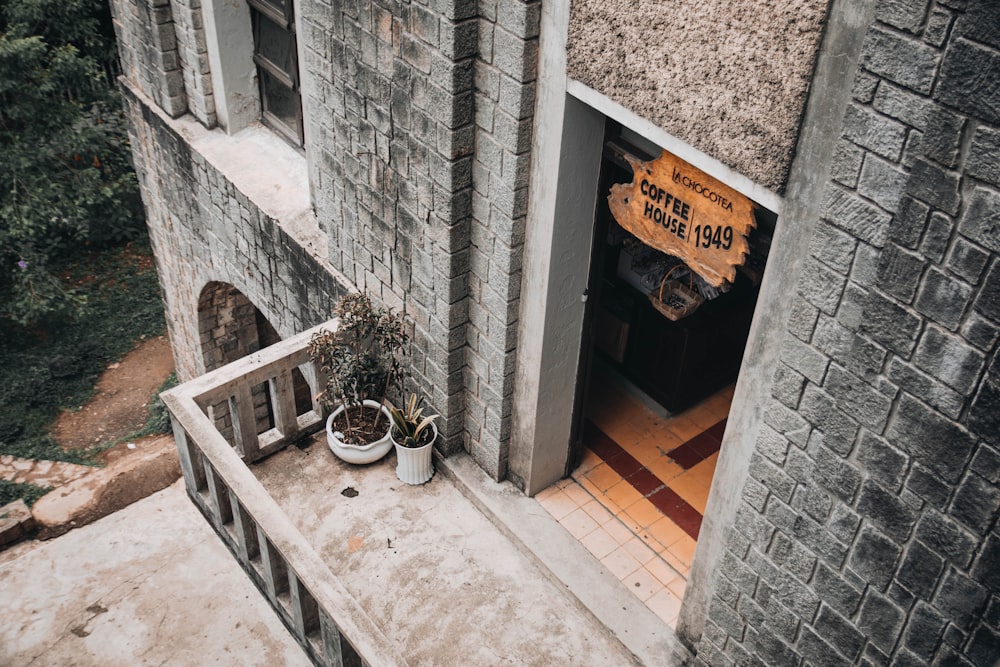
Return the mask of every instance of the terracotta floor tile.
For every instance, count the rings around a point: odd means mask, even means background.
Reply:
[[[602,526],[614,519],[614,515],[603,505],[597,500],[593,498],[589,501],[580,507],[593,518],[598,525]]]
[[[681,606],[681,599],[665,588],[652,596],[646,602],[647,607],[652,611],[665,623],[674,629]]]
[[[618,542],[603,528],[599,528],[584,536],[580,541],[598,560],[603,559],[620,546]]]
[[[620,545],[624,544],[634,536],[634,533],[617,517],[602,526],[605,531]]]
[[[603,493],[595,484],[583,475],[574,478],[574,480],[595,499]]]
[[[582,473],[587,471],[600,464],[602,460],[599,456],[590,449],[586,447],[583,448],[583,454],[580,463],[577,467],[575,472],[579,472]]]
[[[580,539],[599,528],[598,524],[582,508],[578,508],[559,521],[575,538]]]
[[[687,534],[669,518],[664,517],[650,526],[648,530],[652,536],[665,546],[668,547],[676,542],[683,537],[687,537]]]
[[[658,554],[666,549],[666,545],[663,544],[658,540],[646,529],[639,529],[635,536],[637,537],[652,550]]]
[[[620,508],[626,509],[643,498],[643,494],[636,490],[628,480],[623,480],[606,491],[606,496]]]
[[[637,534],[645,528],[635,519],[623,509],[617,513],[616,517],[629,531],[629,540]]]
[[[557,490],[544,498],[540,498],[541,494],[535,495],[538,501],[556,520],[560,520],[578,508],[577,504],[561,490]]]
[[[684,537],[676,542],[668,548],[668,552],[673,554],[688,568],[690,568],[696,546],[696,541],[688,537]]]
[[[560,487],[561,501],[569,500],[580,507],[562,517],[570,532],[588,531],[580,542],[671,627],[675,625],[714,472],[734,388],[729,387],[677,416],[665,416],[650,409],[636,397],[622,390],[612,381],[598,381],[584,436],[588,446],[572,476],[575,482]]]
[[[662,456],[659,460],[647,465],[647,468],[657,476],[662,481],[667,484],[673,479],[684,472],[683,468],[671,459]]]
[[[640,568],[623,579],[622,583],[643,602],[649,599],[655,594],[663,590],[665,586],[645,568]]]
[[[685,504],[685,506],[677,510],[671,517],[679,527],[683,529],[691,538],[696,540],[700,532],[703,516],[700,512],[690,505]]]
[[[557,484],[553,484],[539,492],[534,496],[537,501],[541,502],[551,496],[558,492],[560,489]]]
[[[702,432],[702,428],[691,420],[681,415],[679,415],[670,419],[664,426],[679,438],[683,443]]]
[[[697,476],[690,474],[683,474],[671,481],[670,488],[701,514],[704,515],[709,490],[709,486]]]
[[[647,441],[626,449],[626,451],[634,457],[638,461],[648,468],[650,464],[655,463],[663,459],[667,458],[651,441]]]
[[[647,528],[663,517],[663,513],[657,509],[655,505],[646,499],[641,499],[636,502],[628,506],[625,511],[637,525],[643,528]]]
[[[638,537],[634,537],[621,546],[628,551],[640,564],[645,565],[652,560],[657,558],[657,553],[648,546]]]
[[[670,488],[666,487],[652,494],[649,499],[661,512],[673,521],[690,536],[696,539],[701,526],[702,515],[674,491]]]
[[[683,577],[663,559],[659,557],[651,561],[644,566],[646,570],[656,577],[663,585],[669,588],[676,580],[684,581]]]
[[[689,470],[685,472],[693,478],[710,485],[714,475],[720,453],[716,452],[705,459]]]
[[[575,481],[569,479],[569,482],[562,490],[576,505],[581,507],[592,500],[594,497]]]
[[[686,410],[679,415],[693,422],[703,431],[711,427],[718,422],[718,417],[710,398]]]
[[[624,547],[619,547],[605,557],[599,560],[617,578],[621,580],[639,569],[641,565]]]
[[[690,569],[690,563],[682,560],[675,554],[668,550],[661,553],[660,557],[669,565],[683,577],[686,578],[687,574]]]
[[[604,462],[586,473],[585,478],[591,481],[599,492],[605,492],[615,484],[621,481],[622,477]]]

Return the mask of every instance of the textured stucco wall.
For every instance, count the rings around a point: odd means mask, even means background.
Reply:
[[[786,180],[828,3],[824,0],[796,0],[778,3],[770,0],[706,0],[674,2],[655,0],[572,0],[567,59],[569,75],[770,189],[781,192]]]

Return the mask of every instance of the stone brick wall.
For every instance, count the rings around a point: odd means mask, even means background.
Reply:
[[[390,306],[403,309],[414,324],[411,378],[442,418],[439,424],[445,452],[466,448],[495,477],[504,476],[512,391],[513,349],[519,282],[519,261],[525,206],[537,31],[537,2],[507,1],[499,13],[490,1],[444,0],[428,4],[398,0],[361,0],[347,3],[306,2],[301,5],[304,103],[308,119],[306,144],[314,203],[321,228],[328,234],[330,263],[354,284]]]
[[[473,164],[472,215],[469,246],[468,309],[465,356],[466,428],[470,449],[477,461],[498,479],[506,476],[512,413],[513,380],[521,279],[521,263],[528,198],[528,187],[541,3],[498,0],[479,2],[478,55],[473,69],[476,83],[475,158]]]
[[[170,0],[111,0],[110,4],[122,68],[123,76],[150,98],[170,116],[176,117],[187,111],[187,99],[175,32],[174,19]]]
[[[201,0],[171,0],[171,5],[177,44],[177,53],[182,72],[185,92],[189,111],[207,128],[214,128],[217,123],[213,86],[211,76]]]
[[[345,287],[323,261],[290,236],[284,227],[295,221],[273,219],[199,153],[143,98],[126,85],[122,89],[130,122],[131,140],[168,317],[168,326],[181,381],[192,379],[217,363],[231,360],[220,349],[221,360],[202,349],[199,307],[204,288],[211,283],[224,283],[241,292],[283,338],[329,319],[335,302],[345,293]]]
[[[1000,146],[1000,7],[989,0],[901,0],[875,3],[875,21],[869,28],[811,252],[804,265],[784,339],[781,368],[776,374],[738,516],[698,650],[697,664],[866,665],[948,664],[994,666],[1000,651],[1000,364],[1000,174],[997,157]]]

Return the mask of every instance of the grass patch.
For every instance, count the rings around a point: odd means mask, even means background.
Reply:
[[[118,360],[143,337],[162,335],[165,329],[164,313],[149,245],[130,244],[99,253],[86,254],[63,267],[64,278],[86,294],[87,308],[75,319],[52,319],[27,329],[0,319],[0,453],[26,458],[57,460],[93,464],[92,452],[63,451],[48,432],[49,426],[63,408],[78,408],[91,397],[98,378],[108,365]]]
[[[20,499],[24,499],[25,503],[30,507],[40,498],[51,490],[49,487],[42,487],[32,484],[23,484],[4,480],[0,480],[0,507]]]

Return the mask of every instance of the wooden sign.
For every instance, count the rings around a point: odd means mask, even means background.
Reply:
[[[628,155],[624,156],[633,168],[634,177],[631,183],[614,185],[609,196],[610,210],[619,224],[649,246],[679,258],[710,284],[717,287],[734,280],[736,267],[745,262],[748,249],[747,236],[755,225],[754,204],[746,197],[664,150],[660,157],[646,163]]]

